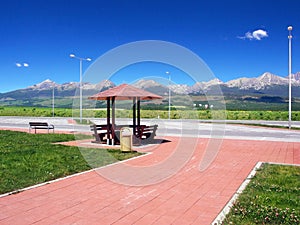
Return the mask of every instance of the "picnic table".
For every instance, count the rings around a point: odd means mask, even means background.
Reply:
[[[93,124],[91,125],[90,126],[92,132],[93,130],[93,135],[95,139],[94,143],[102,143],[111,144],[112,140],[114,141],[114,144],[120,144],[120,132],[121,128],[126,127],[132,128],[133,130],[133,139],[134,139],[133,143],[138,145],[143,141],[147,140],[149,142],[153,140],[156,135],[156,130],[157,132],[158,125],[143,125],[135,126],[135,130],[133,125],[115,125],[115,126],[104,124],[96,125],[98,124]]]

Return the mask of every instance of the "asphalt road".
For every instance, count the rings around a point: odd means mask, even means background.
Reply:
[[[287,121],[218,121],[218,123],[207,123],[207,121],[191,120],[174,120],[152,119],[143,119],[141,123],[150,124],[158,124],[157,136],[181,136],[205,138],[221,138],[230,139],[253,140],[265,140],[291,142],[300,142],[300,131],[284,129],[278,129],[263,127],[257,127],[246,125],[236,125],[231,123],[267,124],[272,125],[287,125]],[[75,125],[71,123],[72,118],[54,118],[50,117],[46,118],[36,117],[0,117],[0,127],[15,128],[21,128],[28,129],[29,121],[36,121],[47,122],[55,126],[55,130],[59,130],[79,132],[90,132],[89,125]],[[117,124],[129,124],[132,122],[127,119],[116,119]],[[101,124],[106,122],[106,119],[97,119],[92,122]],[[300,122],[293,122],[293,127],[300,127]]]

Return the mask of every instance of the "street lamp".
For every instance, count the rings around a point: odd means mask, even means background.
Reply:
[[[293,28],[291,27],[293,26],[289,26],[288,29],[289,33],[288,37],[289,41],[289,129],[291,129],[291,109],[292,111],[291,104],[291,98],[292,92],[291,94],[291,89],[292,81],[291,83],[292,77],[292,67],[291,62],[292,64],[291,48],[291,43],[292,37],[291,32]]]
[[[78,57],[73,54],[68,55],[72,58],[78,59],[80,62],[80,83],[79,87],[80,93],[80,123],[82,123],[82,61],[91,61],[91,58],[84,58]]]
[[[53,83],[52,96],[52,117],[54,117],[55,103],[55,99],[54,90],[55,86]]]
[[[168,117],[170,121],[170,116],[171,102],[171,91],[170,87],[171,83],[171,78],[170,73],[168,70],[166,73],[169,77],[168,76],[169,84],[169,100],[168,105],[169,103],[168,108],[169,108],[168,111]]]

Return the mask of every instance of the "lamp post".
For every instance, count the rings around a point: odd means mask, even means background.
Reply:
[[[55,103],[55,99],[54,90],[55,86],[53,84],[52,95],[52,117],[54,117]]]
[[[170,73],[168,70],[166,73],[169,77],[168,76],[169,84],[169,94],[168,109],[168,118],[170,121],[170,117],[171,103],[171,91],[170,87],[171,83],[171,78]]]
[[[91,61],[91,58],[84,58],[78,57],[73,54],[68,55],[72,58],[78,59],[80,63],[80,82],[79,86],[80,94],[80,124],[82,121],[82,61]]]
[[[288,29],[289,33],[288,37],[289,41],[289,67],[288,65],[289,69],[289,129],[291,129],[291,113],[292,109],[291,104],[291,100],[292,96],[291,89],[292,81],[291,83],[292,77],[292,67],[291,62],[292,64],[291,48],[291,44],[292,36],[291,32],[293,28],[291,27],[293,26],[289,26]]]

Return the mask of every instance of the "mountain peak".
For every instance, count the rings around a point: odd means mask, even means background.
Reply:
[[[58,84],[57,84],[51,80],[49,79],[47,79],[37,84],[33,85],[27,88],[42,89],[47,89],[52,88],[58,86]]]
[[[116,86],[112,81],[108,80],[104,80],[102,81],[97,84],[96,84],[95,88],[100,91],[106,90],[112,87],[115,87]]]
[[[266,72],[264,73],[260,76],[259,75],[258,79],[271,79],[275,77],[279,77],[269,72]]]
[[[133,84],[133,86],[140,88],[146,88],[156,86],[162,86],[162,85],[154,80],[148,80],[142,79]]]
[[[293,73],[292,77],[294,80],[299,81],[300,81],[300,72],[298,72],[294,74]],[[287,76],[287,78],[288,78],[288,77]]]
[[[208,86],[213,85],[218,85],[223,84],[223,82],[217,78],[215,78],[207,82],[202,82]]]
[[[277,84],[279,85],[284,84],[286,83],[286,79],[282,77],[280,77],[269,72],[267,72],[261,75],[261,76],[257,78],[258,80],[259,81],[266,85],[270,85]]]

